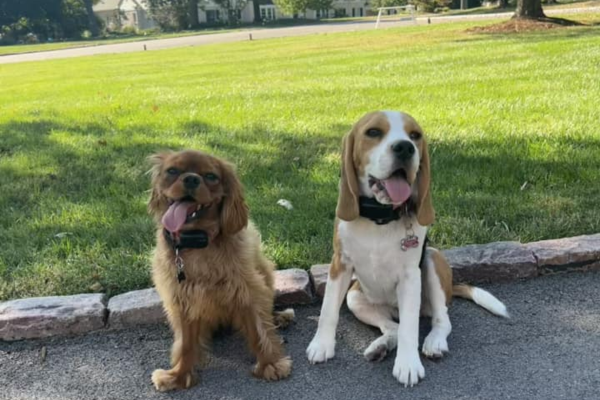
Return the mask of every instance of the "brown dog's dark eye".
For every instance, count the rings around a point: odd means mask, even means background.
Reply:
[[[383,132],[379,129],[375,128],[371,128],[366,131],[366,135],[369,137],[374,138],[379,137],[383,135]]]
[[[417,140],[421,139],[422,135],[420,132],[414,131],[409,133],[409,137],[413,140]]]
[[[209,183],[213,183],[218,181],[219,179],[219,178],[216,174],[210,173],[208,173],[204,175],[204,179]]]
[[[180,171],[176,168],[170,168],[166,170],[167,174],[172,176],[176,176],[180,174]]]

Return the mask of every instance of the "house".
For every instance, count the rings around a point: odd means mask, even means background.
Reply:
[[[107,29],[112,30],[120,30],[127,27],[139,29],[150,29],[158,26],[150,17],[148,11],[148,7],[145,1],[141,0],[100,0],[93,8],[94,14],[103,21]]]
[[[292,19],[295,17],[309,19],[315,19],[341,17],[361,17],[366,15],[371,10],[367,0],[334,0],[331,10],[315,10],[307,9],[306,11],[295,16],[284,13],[270,0],[248,0],[245,5],[238,13],[238,19],[243,23],[249,23],[263,21],[269,21],[285,19]],[[228,18],[228,12],[210,0],[207,0],[199,4],[199,22],[207,24],[215,24],[226,22]]]

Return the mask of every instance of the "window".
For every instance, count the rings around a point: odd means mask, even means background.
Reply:
[[[334,9],[334,17],[339,18],[346,17],[346,9],[344,8],[340,8],[338,9]]]
[[[260,10],[260,15],[262,20],[275,20],[276,18],[276,9],[274,5],[261,5],[259,6]]]
[[[207,23],[214,23],[218,22],[220,18],[219,11],[220,10],[206,10],[206,15]]]
[[[352,8],[352,17],[355,17],[356,15],[356,13],[355,10],[356,12],[355,8]]]
[[[359,10],[359,14],[362,18],[363,14],[363,10],[362,6]]]

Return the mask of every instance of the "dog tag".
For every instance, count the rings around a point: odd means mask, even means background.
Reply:
[[[403,239],[401,241],[401,248],[403,251],[407,251],[409,249],[413,248],[417,248],[419,245],[419,241],[418,236],[412,235],[408,235]]]

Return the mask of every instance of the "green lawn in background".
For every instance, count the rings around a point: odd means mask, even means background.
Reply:
[[[0,299],[103,290],[110,295],[150,285],[149,262],[154,228],[145,208],[149,185],[147,156],[157,150],[192,148],[205,150],[235,162],[244,183],[253,218],[262,232],[266,252],[282,268],[308,266],[329,261],[340,157],[340,138],[363,113],[375,109],[401,109],[416,117],[428,134],[433,165],[433,196],[438,218],[430,233],[434,244],[442,248],[501,240],[527,241],[600,232],[600,103],[600,27],[580,27],[506,36],[467,34],[464,29],[484,23],[473,22],[299,37],[139,53],[100,56],[0,66]],[[276,204],[279,199],[290,200],[295,208],[291,212]],[[579,16],[580,20],[599,21],[595,15]]]

